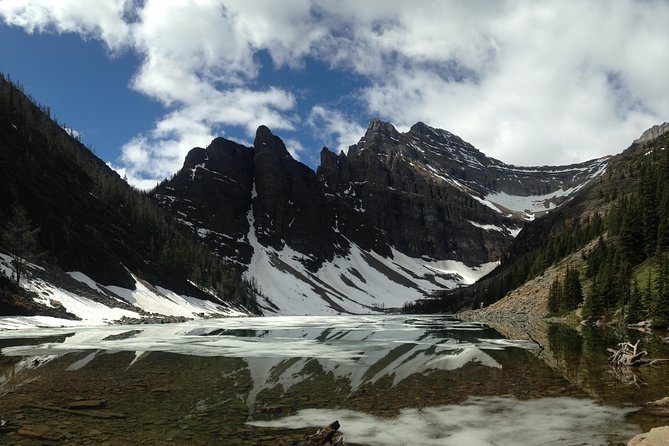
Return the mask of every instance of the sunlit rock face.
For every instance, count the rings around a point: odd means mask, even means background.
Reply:
[[[640,137],[634,141],[635,144],[643,143],[651,141],[663,135],[669,131],[669,122],[665,122],[661,124],[655,125],[644,131]]]
[[[419,123],[403,134],[388,123],[374,120],[358,143],[338,155],[323,147],[320,167],[315,172],[292,157],[281,139],[264,126],[259,127],[252,148],[217,137],[206,149],[192,149],[179,173],[153,191],[158,201],[224,257],[246,271],[246,277],[255,279],[266,298],[264,311],[290,314],[376,311],[383,306],[399,306],[435,290],[467,284],[489,271],[527,221],[558,207],[605,170],[606,159],[565,167],[517,168],[488,157],[454,134]]]

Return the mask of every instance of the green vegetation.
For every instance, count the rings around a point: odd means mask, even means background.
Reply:
[[[572,267],[568,267],[562,281],[559,277],[552,283],[549,291],[548,302],[549,312],[554,315],[560,315],[570,311],[576,310],[583,299],[583,294],[579,271]]]
[[[424,312],[453,311],[468,306],[477,307],[476,302],[493,303],[524,283],[543,274],[547,268],[558,265],[563,259],[580,251],[579,269],[568,268],[563,279],[555,280],[549,291],[549,313],[559,315],[571,311],[583,302],[583,315],[590,319],[623,320],[631,323],[649,319],[659,322],[669,320],[669,149],[669,133],[643,145],[634,145],[612,160],[606,173],[573,201],[527,225],[503,258],[500,267],[470,287],[443,292],[432,299],[426,299],[406,308],[409,312]]]
[[[39,231],[39,227],[35,226],[29,219],[25,210],[21,207],[16,207],[5,227],[0,239],[10,253],[11,261],[11,265],[14,271],[14,277],[16,286],[20,285],[20,280],[28,262],[30,262],[39,257],[37,240],[36,236]]]
[[[605,223],[608,239],[601,238],[587,257],[587,275],[593,281],[584,303],[584,316],[596,318],[602,317],[611,318],[615,310],[622,310],[624,318],[631,323],[646,319],[669,321],[669,274],[667,270],[667,229],[669,225],[669,151],[656,148],[647,152],[628,166],[629,173],[639,179],[630,192],[616,199],[608,210]]]
[[[4,177],[0,179],[0,227],[11,221],[13,213],[18,213],[40,224],[42,231],[38,234],[32,233],[34,240],[48,255],[47,262],[75,267],[86,265],[90,270],[89,274],[102,283],[130,280],[126,268],[151,280],[165,281],[171,286],[193,282],[202,290],[212,291],[225,301],[242,305],[253,311],[258,311],[255,299],[258,292],[254,284],[242,279],[240,272],[215,255],[211,250],[180,225],[146,193],[134,189],[95,155],[51,116],[49,108],[36,106],[35,101],[23,92],[21,87],[0,74],[0,135],[2,146],[0,162]],[[22,240],[22,235],[11,234],[3,239],[2,247],[18,256],[26,250],[18,249],[16,243]],[[22,270],[14,265],[18,277]]]

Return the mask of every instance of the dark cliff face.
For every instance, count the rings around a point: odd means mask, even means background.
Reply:
[[[312,170],[292,158],[281,139],[271,133],[267,127],[262,126],[257,130],[254,147],[249,148],[222,138],[215,139],[206,149],[196,148],[190,151],[182,168],[171,180],[160,185],[154,192],[160,203],[214,247],[221,256],[242,265],[248,265],[254,252],[248,236],[252,223],[255,236],[260,244],[280,250],[286,245],[305,255],[304,262],[308,268],[315,268],[326,260],[331,260],[336,252],[344,252],[347,244],[332,225],[335,213],[325,194],[322,183]]]
[[[271,133],[267,127],[261,126],[257,131],[254,143],[255,165],[255,190],[256,198],[253,203],[253,214],[256,225],[256,236],[261,244],[279,249],[283,247],[284,243],[300,253],[314,256],[314,262],[309,262],[310,266],[316,266],[323,260],[331,260],[338,245],[343,240],[338,240],[332,225],[334,215],[333,210],[324,198],[324,191],[321,183],[312,170],[292,158],[281,139]]]
[[[407,135],[400,134],[392,125],[378,121],[373,121],[361,141],[350,149],[348,155],[340,154],[337,158],[329,150],[321,153],[321,166],[318,171],[329,190],[357,212],[342,215],[343,220],[377,228],[383,233],[386,244],[393,246],[400,251],[413,257],[425,256],[436,259],[453,259],[472,265],[488,262],[498,258],[510,239],[510,234],[502,231],[487,231],[470,223],[495,225],[500,228],[515,228],[517,223],[514,219],[502,216],[473,199],[469,193],[460,189],[428,164],[424,163],[420,147],[408,138],[415,138],[411,132]],[[354,232],[349,238],[357,242],[358,238]],[[447,157],[449,153],[439,153],[439,157]]]
[[[220,137],[215,139],[206,149],[195,148],[190,151],[185,160],[183,168],[168,182],[163,183],[155,189],[154,194],[161,204],[170,210],[176,218],[192,227],[199,228],[198,235],[208,241],[220,256],[247,264],[253,254],[250,248],[243,240],[249,229],[247,216],[251,203],[251,191],[253,183],[254,169],[253,152],[246,147]]]
[[[251,228],[259,244],[280,251],[285,245],[304,255],[302,262],[311,272],[338,254],[346,254],[352,243],[364,250],[391,257],[391,247],[414,258],[447,259],[475,265],[498,260],[530,215],[525,209],[513,209],[504,199],[509,195],[542,195],[584,185],[602,165],[594,163],[558,168],[517,168],[488,157],[454,134],[418,123],[406,133],[400,133],[390,124],[374,119],[358,144],[337,155],[325,148],[321,151],[321,164],[316,172],[292,158],[281,139],[264,126],[258,128],[253,147],[248,148],[218,137],[207,149],[192,149],[178,175],[154,191],[161,203],[192,227],[223,256],[246,266],[254,253],[249,235]],[[546,210],[569,198],[566,192],[548,198]]]

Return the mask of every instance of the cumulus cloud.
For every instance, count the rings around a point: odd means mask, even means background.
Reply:
[[[669,119],[669,101],[665,81],[669,76],[669,31],[669,3],[661,0],[515,1],[466,1],[426,0],[418,4],[399,0],[342,0],[335,2],[315,0],[264,1],[186,0],[107,1],[93,7],[82,0],[3,0],[0,4],[0,17],[7,23],[25,28],[29,32],[76,32],[102,41],[111,51],[128,50],[140,54],[141,64],[130,82],[132,88],[164,104],[166,111],[150,129],[125,144],[119,163],[133,177],[158,179],[174,172],[192,145],[203,145],[230,126],[242,128],[250,138],[258,124],[267,124],[280,135],[287,131],[295,157],[320,147],[305,148],[297,134],[307,128],[323,130],[322,143],[344,149],[359,139],[369,118],[376,115],[404,129],[419,120],[454,132],[495,158],[518,164],[552,164],[569,163],[618,152],[650,125]],[[342,92],[356,101],[309,102],[292,88],[260,82],[263,60],[269,60],[273,67],[299,72],[312,60],[361,79],[354,92]],[[326,90],[340,85],[323,85]]]
[[[129,34],[129,27],[123,18],[132,5],[131,0],[111,0],[100,2],[93,7],[80,0],[3,0],[0,4],[0,15],[6,23],[24,28],[29,32],[42,32],[54,30],[59,33],[72,32],[81,34],[85,37],[100,38],[112,51],[120,48],[127,42]]]
[[[379,27],[374,39],[367,39],[362,45],[374,44],[369,50],[388,54],[395,47],[395,57],[384,65],[384,75],[370,76],[371,84],[363,93],[370,114],[377,114],[405,127],[419,120],[453,131],[473,143],[481,150],[504,161],[520,164],[550,164],[574,162],[617,152],[654,122],[666,120],[669,113],[663,78],[669,71],[669,64],[658,55],[669,50],[669,34],[660,24],[669,18],[669,5],[665,2],[495,2],[493,14],[475,2],[459,7],[432,8],[431,13],[403,11],[387,28]],[[362,73],[368,71],[364,57],[351,57],[346,62],[348,67]],[[436,38],[430,46],[429,34],[446,37],[448,43]],[[353,49],[348,53],[356,56],[360,53]],[[357,44],[353,38],[348,46]]]
[[[365,132],[365,128],[358,124],[354,119],[347,117],[340,111],[328,109],[321,105],[312,106],[307,122],[318,138],[322,139],[324,144],[336,151],[337,149],[347,151],[349,146],[355,144]]]

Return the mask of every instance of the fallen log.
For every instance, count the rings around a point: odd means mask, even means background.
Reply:
[[[642,358],[647,355],[646,351],[637,352],[639,341],[638,339],[634,345],[629,342],[617,343],[618,349],[609,348],[606,350],[614,354],[608,358],[608,361],[614,365],[627,366],[639,366],[644,362]]]
[[[55,406],[51,406],[32,404],[21,405],[21,408],[30,408],[63,413],[80,416],[102,419],[127,418],[126,415],[114,412],[104,411],[91,411],[73,410]]]
[[[291,446],[344,446],[343,440],[343,436],[340,435],[335,438],[340,425],[338,421],[334,421],[333,423],[319,430],[315,434],[308,436],[305,440],[289,443]]]
[[[669,359],[660,358],[654,359],[643,358],[648,354],[646,350],[638,351],[639,339],[634,345],[627,341],[617,344],[618,349],[611,348],[607,348],[608,353],[609,352],[613,354],[607,359],[613,366],[629,366],[656,365],[665,363],[669,363]]]

